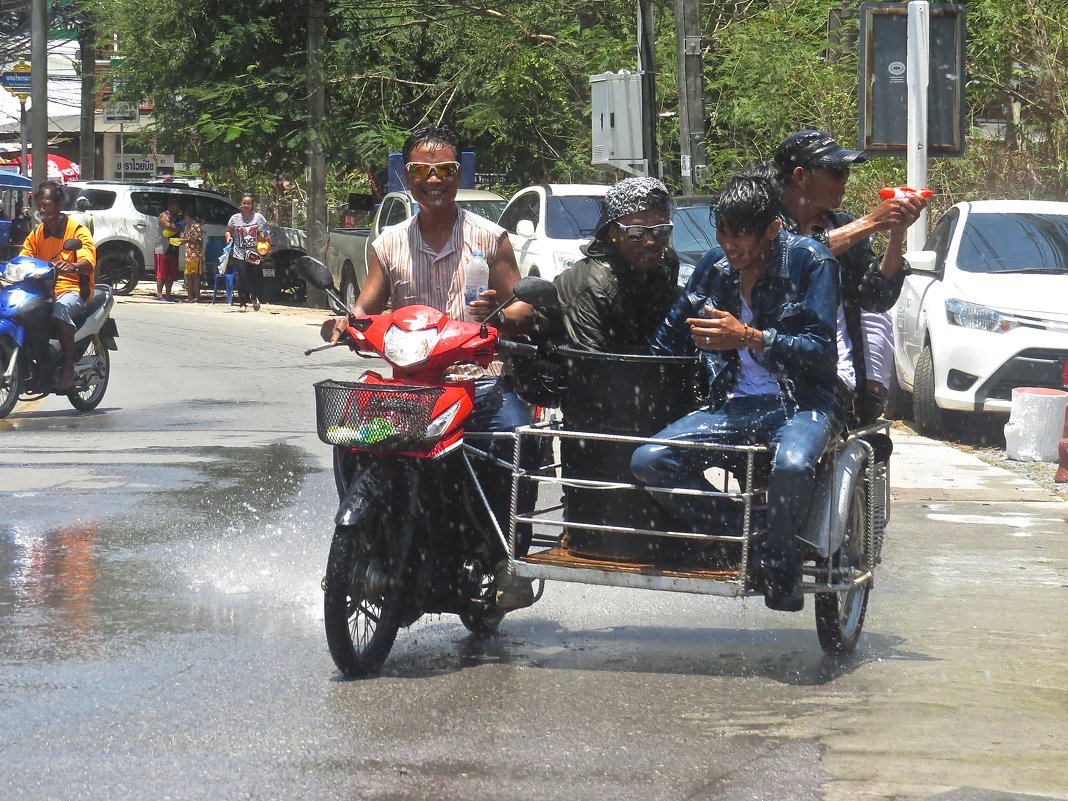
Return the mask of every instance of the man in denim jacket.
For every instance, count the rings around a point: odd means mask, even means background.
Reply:
[[[795,538],[814,492],[816,463],[832,438],[843,430],[844,406],[837,388],[835,328],[839,294],[838,264],[825,247],[811,238],[794,235],[781,228],[778,188],[764,178],[737,175],[726,183],[716,203],[717,243],[696,268],[686,288],[655,335],[651,352],[661,355],[680,355],[700,351],[709,375],[709,403],[665,428],[655,438],[725,444],[767,444],[776,446],[769,485],[767,538],[761,551],[766,604],[770,608],[785,611],[802,610],[801,559]],[[632,456],[631,469],[639,481],[649,486],[712,490],[702,473],[714,463],[712,455],[697,450],[650,444],[640,447]],[[654,498],[680,519],[703,529],[715,524],[716,514],[707,498],[657,493]]]

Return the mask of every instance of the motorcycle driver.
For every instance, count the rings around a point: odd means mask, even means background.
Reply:
[[[72,317],[85,309],[92,290],[96,256],[95,246],[90,232],[84,225],[62,213],[63,205],[62,187],[52,181],[44,181],[34,191],[34,200],[42,222],[29,233],[23,243],[20,255],[36,258],[51,262],[57,271],[52,316],[56,323],[57,336],[61,349],[61,369],[55,387],[56,393],[65,394],[72,389],[76,376],[73,362],[75,325]],[[81,241],[81,247],[74,253],[63,250],[64,242],[71,238]]]
[[[355,315],[381,314],[389,304],[394,309],[417,303],[438,309],[455,319],[464,319],[464,266],[474,251],[483,251],[489,264],[489,287],[469,307],[469,317],[482,322],[499,303],[510,296],[521,275],[505,229],[457,205],[455,200],[461,177],[460,136],[448,127],[434,126],[414,131],[403,146],[407,183],[420,211],[408,220],[384,231],[371,245],[367,278],[351,312]],[[475,407],[466,429],[472,432],[505,432],[530,423],[529,414],[497,362],[476,379]],[[504,522],[511,491],[511,474],[496,468],[488,478],[490,501]],[[504,311],[499,331],[512,335],[527,331],[532,323],[532,309],[527,303],[515,302]],[[344,316],[325,321],[320,332],[324,340],[337,343],[349,323]],[[496,439],[490,449],[498,458],[511,462],[512,444]]]

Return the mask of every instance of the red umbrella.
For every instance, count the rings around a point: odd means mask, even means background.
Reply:
[[[61,183],[66,183],[80,179],[80,165],[63,157],[52,153],[48,154],[47,178]],[[31,153],[27,158],[30,174],[32,174],[33,157]],[[21,164],[21,157],[17,157],[9,163],[16,164]]]

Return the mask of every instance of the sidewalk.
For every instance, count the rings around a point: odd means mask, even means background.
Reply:
[[[200,310],[217,313],[238,312],[236,291],[234,295],[234,305],[228,306],[226,302],[225,293],[220,289],[213,304],[211,286],[201,289],[199,301],[196,305],[185,303],[185,292],[181,281],[175,282],[174,291],[175,302],[165,303],[156,300],[156,286],[154,281],[142,280],[129,296],[116,296],[117,303],[149,303],[163,307],[174,306],[188,310]],[[273,315],[289,317],[296,317],[306,320],[323,321],[332,314],[326,309],[314,307],[287,304],[261,303],[261,310],[255,313],[250,305],[247,309],[246,314]]]
[[[890,482],[894,499],[904,501],[982,501],[1061,502],[1068,501],[1068,485],[1062,491],[1045,489],[1027,475],[1037,471],[1052,476],[1056,466],[1004,461],[1005,467],[990,464],[971,451],[940,441],[920,436],[901,423],[896,423],[890,432],[896,446],[890,464]]]

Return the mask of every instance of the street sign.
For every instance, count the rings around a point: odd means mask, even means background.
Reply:
[[[103,105],[103,122],[107,124],[135,124],[139,122],[139,109],[137,104],[129,101],[109,101]]]
[[[0,73],[0,85],[19,100],[24,102],[31,94],[32,83],[31,66],[28,62],[20,59],[11,69]]]
[[[908,2],[863,2],[860,7],[860,49],[859,146],[873,155],[905,155],[908,127],[907,102],[907,24]],[[965,89],[966,79],[965,63],[966,41],[965,21],[966,9],[963,4],[932,3],[930,7],[928,113],[927,151],[931,156],[958,156],[964,154],[966,125]]]

